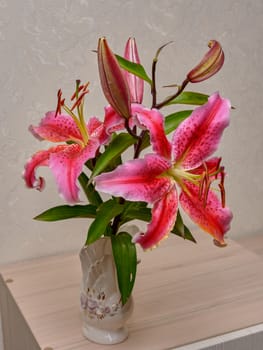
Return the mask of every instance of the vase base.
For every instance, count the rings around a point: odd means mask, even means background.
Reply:
[[[91,341],[100,344],[115,344],[123,342],[128,336],[128,332],[127,328],[123,327],[119,329],[115,330],[113,330],[99,329],[91,326],[85,325],[87,326],[83,326],[82,331],[84,336]]]

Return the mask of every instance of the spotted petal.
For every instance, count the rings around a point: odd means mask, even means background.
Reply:
[[[182,167],[186,170],[198,167],[202,162],[216,150],[224,130],[229,124],[229,120],[230,102],[226,99],[221,98],[218,93],[214,93],[209,99],[207,103],[202,106],[195,109],[191,116],[181,123],[174,133],[172,141],[172,149],[174,160],[181,163]]]
[[[88,135],[93,139],[97,139],[98,141],[101,145],[106,143],[109,141],[109,137],[106,132],[104,123],[103,123],[96,117],[90,117],[88,123],[87,122],[87,127]]]
[[[85,148],[81,148],[81,146],[77,144],[68,145],[61,150],[61,152],[53,153],[50,156],[49,162],[49,166],[55,177],[56,181],[59,191],[66,201],[70,203],[76,203],[79,199],[79,189],[77,185],[77,180],[82,170],[84,163],[89,159],[94,158],[99,145],[98,141],[94,140],[90,140]]]
[[[131,129],[135,124],[140,128],[149,130],[150,138],[153,149],[157,154],[166,158],[169,159],[171,154],[171,145],[166,136],[164,130],[164,119],[161,113],[156,109],[151,109],[147,108],[140,104],[133,103],[131,107],[132,116],[129,120],[129,125]],[[110,134],[117,131],[124,129],[124,121],[122,117],[116,113],[112,107],[109,106],[105,108],[105,122],[104,122],[107,134]]]
[[[44,179],[41,177],[37,178],[36,175],[36,171],[38,167],[43,166],[48,166],[50,154],[55,153],[61,151],[64,146],[59,146],[51,148],[48,150],[43,150],[39,151],[32,156],[27,163],[26,162],[25,169],[23,175],[23,177],[28,188],[35,188],[38,190],[42,190],[44,187]]]
[[[216,180],[219,167],[220,167],[221,159],[220,157],[214,157],[209,159],[204,162],[198,167],[192,170],[191,169],[191,173],[198,174],[202,174],[206,173],[212,175],[210,174],[214,174],[216,175],[212,177]]]
[[[106,108],[105,106],[105,115],[104,122],[107,134],[110,135],[110,134],[120,130],[124,129],[125,125],[123,117],[121,117],[109,104]]]
[[[41,140],[45,139],[52,142],[60,142],[72,140],[78,141],[82,141],[82,137],[76,124],[72,117],[67,115],[62,115],[58,114],[56,117],[54,111],[46,113],[45,117],[43,118],[38,126],[30,126],[30,130],[33,134],[33,135]]]
[[[149,154],[143,159],[138,159],[127,162],[111,172],[100,175],[95,177],[96,187],[97,190],[108,193],[115,196],[121,196],[129,200],[136,201],[143,201],[152,203],[161,198],[169,189],[171,185],[169,178],[160,175],[170,167],[170,163],[160,156]]]
[[[164,119],[161,113],[156,109],[150,109],[146,108],[139,104],[132,104],[132,110],[133,116],[136,117],[140,125],[148,129],[149,130],[150,138],[153,149],[157,154],[162,156],[170,160],[171,151],[171,147],[170,143],[167,138],[164,131]]]
[[[174,185],[169,192],[154,204],[152,211],[152,221],[148,224],[146,234],[139,234],[134,237],[133,241],[140,244],[144,250],[153,248],[163,239],[168,235],[174,226],[177,214],[178,204],[178,199],[176,189]]]
[[[184,210],[186,211],[193,221],[197,223],[203,230],[207,232],[214,237],[216,241],[223,245],[224,245],[224,236],[226,232],[230,229],[230,223],[232,219],[232,214],[229,208],[225,207],[224,209],[221,204],[221,203],[214,192],[210,190],[207,197],[206,206],[199,198],[199,187],[191,183],[185,182],[186,190],[181,192],[180,197],[180,203]]]

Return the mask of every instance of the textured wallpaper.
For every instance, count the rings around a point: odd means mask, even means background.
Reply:
[[[207,50],[207,44],[210,39],[218,39],[224,48],[226,59],[224,68],[210,80],[198,86],[188,87],[210,93],[219,90],[224,97],[228,97],[236,108],[232,113],[231,127],[226,130],[223,142],[218,154],[223,156],[225,166],[229,175],[227,179],[227,201],[234,213],[234,219],[229,237],[262,231],[263,165],[262,153],[263,147],[262,83],[263,63],[262,29],[263,2],[259,0],[250,1],[218,0],[155,0],[151,1],[53,0],[0,0],[0,136],[0,165],[1,204],[0,211],[0,263],[17,260],[80,248],[85,238],[88,226],[85,220],[51,223],[34,222],[31,218],[51,206],[62,204],[62,199],[58,196],[50,171],[40,168],[41,174],[47,179],[47,186],[42,193],[26,189],[21,178],[24,163],[34,151],[48,146],[36,140],[28,132],[28,126],[38,122],[45,112],[56,107],[56,91],[61,87],[67,97],[71,94],[76,79],[91,82],[91,91],[87,100],[87,114],[102,117],[105,100],[99,88],[96,57],[92,50],[96,49],[98,36],[106,35],[113,50],[122,55],[125,42],[129,36],[136,36],[142,62],[149,71],[152,58],[157,48],[170,40],[174,41],[160,56],[158,71],[158,85],[180,83],[186,74],[200,59]]]

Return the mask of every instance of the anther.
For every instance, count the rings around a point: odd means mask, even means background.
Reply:
[[[76,90],[71,97],[71,101],[72,101],[76,98],[78,98],[78,96],[79,92],[83,90],[83,92],[86,91],[86,93],[90,91],[88,90],[87,89],[88,85],[89,87],[89,82],[85,83],[87,84],[79,85],[80,84],[80,80],[77,80],[76,82],[77,88],[76,86]]]
[[[89,91],[90,90],[85,90],[87,91],[83,91],[82,93],[75,102],[71,108],[71,112],[72,111],[77,107],[81,105],[79,104],[81,104],[84,97]]]
[[[215,245],[216,246],[222,248],[227,246],[227,243],[225,242],[221,242],[215,239],[214,238],[213,242]]]
[[[57,95],[57,106],[55,114],[55,118],[58,114],[61,114],[61,107],[64,105],[65,99],[62,99],[62,91],[63,90],[59,89]]]

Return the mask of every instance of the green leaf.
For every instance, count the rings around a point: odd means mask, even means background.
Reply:
[[[149,83],[151,86],[152,82],[151,79],[150,79],[142,65],[137,63],[131,62],[118,55],[115,55],[121,67],[122,68],[135,75]]]
[[[179,210],[178,209],[176,220],[174,227],[174,228],[178,233],[179,235],[180,233],[180,236],[184,237],[184,225],[182,217]]]
[[[117,272],[118,284],[121,295],[122,302],[123,306],[128,300],[132,292],[136,276],[137,264],[137,259],[136,248],[134,243],[132,243],[132,239],[130,235],[126,232],[122,232],[117,235],[112,235],[111,238],[113,254],[115,262]]]
[[[104,153],[101,154],[97,161],[92,174],[92,177],[94,177],[103,171],[106,167],[110,165],[111,161],[115,160],[117,156],[118,157],[129,147],[136,142],[136,139],[134,138],[130,135],[126,133],[121,133],[117,135],[116,135],[106,149]]]
[[[122,160],[121,155],[118,156],[113,158],[104,170],[104,171],[108,172],[114,170],[117,166],[122,164]]]
[[[35,220],[46,221],[57,221],[72,218],[94,218],[96,215],[96,207],[93,205],[77,205],[73,206],[67,205],[63,205],[61,206],[57,206],[49,209],[40,214],[34,218]]]
[[[176,221],[174,227],[171,232],[183,238],[191,241],[195,243],[197,242],[191,233],[188,227],[184,225],[183,220],[181,216],[179,209],[178,211]]]
[[[191,232],[188,227],[184,225],[184,238],[187,240],[189,240],[195,243],[197,243]]]
[[[111,199],[101,204],[97,209],[95,220],[92,222],[89,228],[87,237],[86,244],[90,244],[94,242],[98,239],[103,235],[104,235],[107,229],[107,227],[110,223],[113,218],[118,215],[123,211],[124,206],[120,204],[118,204],[115,200]]]
[[[187,91],[184,91],[178,96],[174,99],[168,103],[168,105],[173,104],[177,104],[196,105],[202,105],[208,101],[208,95],[200,93]]]
[[[169,115],[165,118],[165,133],[168,134],[175,130],[183,120],[184,120],[188,117],[189,117],[192,112],[192,110],[183,110],[185,111],[181,111],[173,113]]]
[[[99,194],[95,189],[94,185],[91,183],[89,183],[89,179],[86,175],[86,174],[82,172],[78,178],[78,180],[89,202],[97,207],[98,206],[102,203],[102,200]]]
[[[121,225],[127,222],[135,219],[144,221],[149,222],[151,219],[151,209],[147,207],[147,203],[143,202],[132,202],[126,201],[124,207],[124,209],[121,215]]]

